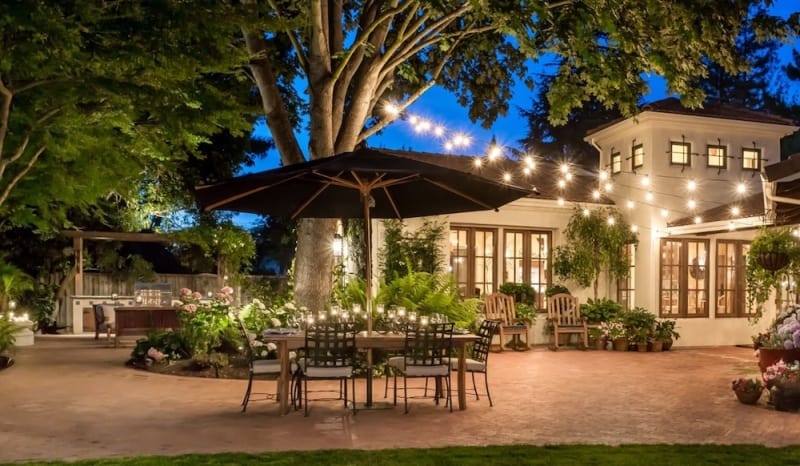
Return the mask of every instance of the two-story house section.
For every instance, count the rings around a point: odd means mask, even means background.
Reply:
[[[634,288],[627,291],[636,305],[644,307],[660,317],[679,320],[681,346],[748,344],[755,329],[750,320],[744,293],[744,256],[757,227],[775,221],[768,214],[770,207],[762,186],[762,168],[780,162],[780,139],[799,129],[790,120],[765,113],[712,103],[698,109],[685,109],[677,99],[671,98],[645,105],[636,117],[619,120],[589,132],[585,138],[599,151],[599,166],[611,181],[614,189],[605,193],[640,231],[640,243],[635,253]],[[768,317],[758,322],[758,327],[765,325]]]

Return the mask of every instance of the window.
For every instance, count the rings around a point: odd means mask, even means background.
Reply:
[[[708,317],[708,302],[707,257],[708,240],[680,239],[661,239],[660,268],[660,301],[659,308],[660,316],[665,318],[684,317]]]
[[[541,309],[545,308],[545,292],[550,283],[549,255],[550,251],[551,236],[550,232],[536,231],[526,231],[506,230],[504,234],[504,255],[503,282],[525,283],[531,285],[536,292],[537,308]]]
[[[632,166],[634,169],[642,167],[644,164],[644,149],[642,144],[632,146]]]
[[[624,309],[632,309],[635,301],[635,244],[629,244],[624,247],[623,253],[627,255],[629,263],[629,270],[628,277],[617,281],[617,301],[622,305]]]
[[[742,153],[742,168],[745,170],[760,170],[761,153],[761,149],[751,148],[743,148]]]
[[[678,165],[691,166],[691,144],[684,142],[676,142],[672,141],[670,144],[670,163],[674,165]]]
[[[611,173],[614,174],[620,173],[622,170],[622,158],[620,153],[616,152],[611,154]]]
[[[707,145],[707,155],[708,167],[721,168],[725,168],[727,161],[727,152],[725,146],[713,145]]]
[[[746,256],[750,246],[749,242],[743,241],[718,240],[716,248],[716,300],[715,315],[719,317],[747,317],[755,313],[747,311],[746,300],[746,291],[745,276]]]
[[[460,292],[463,297],[475,297],[495,292],[496,287],[495,270],[496,230],[490,229],[459,227],[452,227],[450,233],[450,265],[452,273]]]

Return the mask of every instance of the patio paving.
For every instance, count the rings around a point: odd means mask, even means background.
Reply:
[[[756,407],[738,403],[728,385],[734,376],[757,372],[756,360],[751,349],[730,347],[673,350],[657,354],[562,350],[554,353],[541,347],[527,352],[493,353],[490,358],[490,381],[495,401],[493,409],[485,398],[468,397],[469,409],[450,413],[427,400],[412,400],[409,415],[401,408],[347,414],[337,402],[314,402],[306,419],[299,410],[281,418],[274,402],[253,402],[242,415],[239,405],[246,381],[190,378],[153,374],[123,367],[131,348],[110,348],[104,343],[71,338],[39,339],[33,347],[19,348],[16,366],[0,373],[0,439],[0,461],[69,459],[221,452],[251,452],[339,448],[370,449],[464,445],[587,443],[591,444],[656,443],[755,443],[771,446],[794,445],[800,437],[800,415],[773,411],[762,399]],[[274,390],[274,382],[263,381],[255,389]],[[376,392],[382,395],[383,379],[376,379]],[[356,390],[363,397],[363,380]]]

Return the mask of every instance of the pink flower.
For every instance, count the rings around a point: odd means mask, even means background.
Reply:
[[[154,347],[150,347],[147,352],[147,356],[157,362],[163,360],[165,357],[165,355]]]
[[[193,313],[197,311],[197,305],[192,303],[189,303],[182,306],[183,310],[187,311],[188,312]]]
[[[196,291],[192,293],[192,298],[197,299],[197,300],[202,299],[202,294],[199,292]]]
[[[192,291],[188,288],[182,288],[180,292],[181,296],[188,296],[192,295]]]
[[[223,293],[229,295],[233,293],[234,292],[233,288],[229,286],[226,286],[221,289],[222,294]]]

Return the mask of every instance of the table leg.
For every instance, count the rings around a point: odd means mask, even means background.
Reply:
[[[281,415],[285,415],[289,413],[289,406],[290,364],[288,346],[288,341],[277,341],[278,349],[278,355],[280,362],[280,372],[278,384],[280,413]]]
[[[466,393],[466,360],[465,345],[457,345],[456,349],[458,353],[458,371],[457,375],[458,383],[458,410],[467,410]]]
[[[368,408],[372,407],[373,403],[373,353],[371,348],[367,348],[366,353],[367,363],[366,386],[366,401],[365,406]]]

